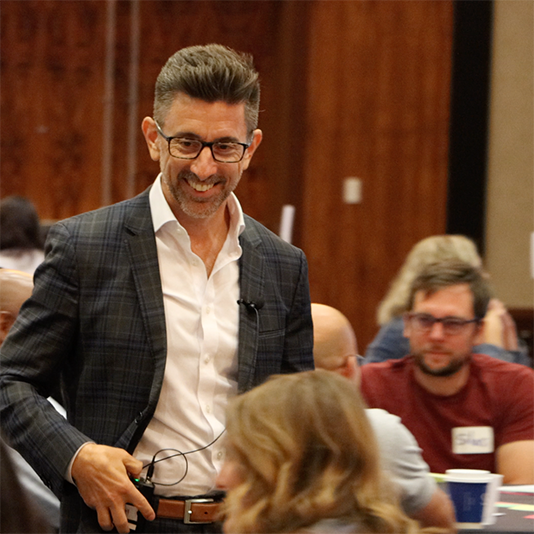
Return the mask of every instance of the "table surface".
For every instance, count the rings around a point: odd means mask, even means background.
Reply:
[[[497,502],[496,511],[497,515],[495,524],[486,526],[481,529],[473,530],[460,530],[461,534],[474,533],[484,533],[484,532],[508,534],[529,532],[534,533],[534,493],[521,493],[512,486],[506,486],[501,489],[499,498]]]

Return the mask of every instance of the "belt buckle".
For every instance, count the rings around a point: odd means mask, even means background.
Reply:
[[[212,523],[212,521],[193,521],[190,519],[192,512],[191,508],[192,504],[197,503],[206,503],[215,502],[214,499],[206,498],[193,498],[184,500],[184,524],[205,524]]]

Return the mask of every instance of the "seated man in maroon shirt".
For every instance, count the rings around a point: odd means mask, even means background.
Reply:
[[[528,367],[498,360],[485,355],[472,353],[472,347],[479,343],[484,327],[483,319],[491,294],[486,280],[480,270],[462,262],[448,261],[429,265],[413,283],[410,296],[411,311],[405,315],[405,335],[410,341],[411,354],[403,359],[365,365],[361,369],[361,391],[370,407],[384,409],[398,416],[415,437],[423,451],[423,457],[433,472],[442,472],[450,468],[486,469],[504,475],[505,484],[534,484],[534,371]]]

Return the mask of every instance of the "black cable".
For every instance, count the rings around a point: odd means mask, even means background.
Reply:
[[[241,298],[236,302],[240,305],[244,305],[247,311],[248,312],[253,311],[255,312],[256,326],[256,332],[255,351],[256,355],[258,351],[260,322],[259,310],[264,307],[265,301],[261,298],[257,298],[256,301],[246,300]]]
[[[142,470],[148,467],[146,480],[153,483],[154,485],[171,486],[179,484],[186,476],[188,472],[188,460],[186,456],[206,449],[213,445],[224,433],[226,429],[223,429],[221,433],[211,442],[204,446],[191,451],[183,452],[179,451],[178,449],[168,448],[158,450],[154,455],[151,462],[143,466]],[[157,482],[153,482],[151,479],[153,475],[155,467],[155,464],[178,456],[183,456],[185,463],[185,471],[183,476],[176,482],[168,484]],[[175,453],[156,460],[157,455],[166,451],[176,451]]]

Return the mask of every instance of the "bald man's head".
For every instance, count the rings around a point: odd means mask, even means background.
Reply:
[[[0,344],[3,342],[15,320],[24,301],[31,296],[33,288],[33,281],[31,275],[20,271],[5,269],[0,269]]]
[[[314,362],[316,367],[336,372],[353,379],[358,380],[357,361],[357,343],[354,331],[349,321],[338,309],[322,304],[312,303],[311,307],[314,332]]]

